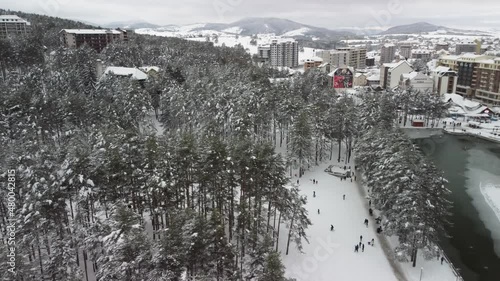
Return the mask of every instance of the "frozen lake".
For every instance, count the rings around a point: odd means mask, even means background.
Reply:
[[[460,270],[466,281],[500,281],[500,158],[500,145],[467,137],[457,137],[445,135],[428,139],[416,140],[422,149],[435,163],[441,169],[445,172],[445,177],[450,181],[448,186],[453,192],[449,198],[454,205],[452,210],[453,214],[451,218],[452,226],[448,227],[448,234],[453,237],[443,239],[442,247],[453,262]]]

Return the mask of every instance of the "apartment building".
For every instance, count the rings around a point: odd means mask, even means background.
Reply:
[[[411,87],[413,90],[423,92],[433,92],[434,82],[434,80],[430,77],[420,72],[411,72],[409,73],[403,73],[400,78],[400,88],[404,89],[405,90],[409,89]]]
[[[267,44],[258,46],[258,59],[264,62],[269,62],[271,66],[276,67],[288,67],[293,68],[298,66],[298,55],[299,51],[298,44],[295,40],[291,39],[273,39],[270,44]]]
[[[441,42],[435,45],[435,51],[438,51],[443,50],[448,51],[449,49],[449,43],[445,43]]]
[[[323,64],[323,59],[319,57],[314,57],[310,59],[306,59],[304,62],[304,70],[306,71],[312,68],[317,68]]]
[[[411,58],[412,54],[412,46],[410,45],[401,45],[399,48],[399,54],[405,58],[407,59]]]
[[[78,48],[84,44],[86,44],[97,51],[97,52],[101,52],[107,45],[114,42],[123,41],[125,42],[128,41],[127,31],[119,29],[114,30],[100,29],[63,29],[60,33],[60,37],[61,41],[66,48]]]
[[[439,65],[448,67],[452,70],[458,72],[458,77],[456,93],[465,97],[474,98],[488,105],[500,106],[500,58],[483,55],[478,55],[466,53],[460,56],[448,56],[442,57],[439,61]]]
[[[4,39],[10,37],[21,35],[25,35],[29,33],[31,28],[31,23],[26,20],[21,18],[16,15],[0,15],[0,39]]]
[[[458,76],[457,72],[452,70],[448,67],[442,66],[438,66],[431,72],[431,76],[434,81],[434,92],[440,95],[456,93],[456,91],[458,80]]]
[[[361,69],[366,68],[366,64],[367,50],[363,48],[345,47],[341,48],[337,48],[338,51],[344,52],[348,52],[347,63],[347,65],[355,69]]]
[[[460,55],[464,53],[472,53],[479,54],[478,49],[478,44],[474,42],[467,42],[465,43],[460,43],[456,44],[455,50],[455,54],[458,55]]]
[[[349,56],[349,52],[345,51],[331,50],[327,51],[320,51],[316,52],[316,55],[321,58],[322,58],[325,63],[329,63],[335,68],[347,66],[349,61],[348,62]]]
[[[400,85],[401,74],[407,74],[413,72],[413,68],[405,59],[397,63],[387,63],[382,65],[380,73],[380,86],[385,89],[392,89]]]
[[[393,44],[384,44],[381,49],[381,53],[380,64],[382,65],[386,63],[390,63],[394,60],[396,51],[396,46]]]
[[[432,51],[427,50],[423,50],[419,49],[413,51],[411,57],[413,59],[418,59],[428,62],[426,61],[430,61],[432,59],[432,55],[433,55]]]
[[[494,106],[500,106],[500,58],[492,58],[486,60],[480,61],[477,70],[477,76],[478,82],[477,89],[475,93],[475,98],[482,102],[482,103]]]

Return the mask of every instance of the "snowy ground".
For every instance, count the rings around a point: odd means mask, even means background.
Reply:
[[[500,219],[500,185],[497,186],[493,185],[489,185],[487,186],[481,186],[481,191],[487,202],[495,213],[499,221]]]
[[[451,118],[445,118],[438,121],[434,122],[432,120],[425,124],[425,127],[413,127],[410,119],[408,119],[406,125],[400,123],[400,127],[405,128],[423,129],[436,128],[442,128],[446,131],[453,134],[460,135],[468,135],[478,137],[495,142],[500,143],[500,121],[493,121],[489,123],[478,123],[470,120],[470,122],[463,118],[459,118],[455,120]],[[482,127],[478,129],[470,127],[469,124],[478,124]],[[453,126],[453,123],[461,123],[461,126]]]
[[[284,255],[286,248],[287,231],[282,231],[280,239],[280,250],[283,254],[283,261],[287,269],[287,277],[295,278],[299,281],[356,280],[388,281],[397,279],[389,262],[380,246],[379,238],[376,233],[371,218],[368,228],[364,224],[365,218],[369,218],[368,211],[368,201],[362,197],[355,182],[343,181],[324,172],[328,165],[324,164],[307,173],[300,180],[300,186],[302,193],[308,197],[308,203],[307,208],[313,225],[309,227],[310,244],[305,244],[303,250],[305,254],[301,254],[292,244],[289,255]],[[359,241],[362,234],[365,245],[364,253],[360,248],[359,253],[354,253],[354,247]],[[367,242],[375,238],[375,246],[368,246]],[[334,225],[335,230],[330,232],[330,225]],[[318,184],[313,184],[312,179],[318,180]],[[313,191],[316,191],[316,197],[313,199]],[[345,193],[347,200],[342,200]],[[317,214],[318,208],[321,213]]]
[[[442,265],[437,260],[425,261],[420,255],[417,261],[417,267],[413,268],[409,263],[396,263],[388,259],[382,245],[396,246],[397,241],[389,238],[392,242],[388,244],[386,238],[376,234],[376,225],[373,218],[369,216],[368,207],[367,191],[362,187],[356,181],[343,181],[324,172],[327,166],[339,164],[336,160],[313,168],[300,179],[300,186],[303,195],[307,196],[308,200],[307,209],[313,225],[307,230],[309,236],[310,244],[304,243],[303,255],[291,244],[289,256],[285,255],[287,234],[287,225],[282,225],[279,248],[287,271],[287,277],[295,278],[299,281],[317,281],[328,280],[351,281],[365,280],[378,281],[403,280],[416,281],[420,280],[420,272],[423,267],[422,281],[453,281],[457,279],[447,263]],[[361,234],[365,245],[365,252],[354,253],[354,245],[360,241]],[[375,238],[375,246],[368,246],[367,242]],[[367,217],[369,221],[369,228],[362,224]],[[388,255],[392,256],[392,251],[386,247]],[[334,225],[335,230],[330,232],[330,225]],[[318,180],[319,184],[313,184],[312,179]],[[297,181],[295,176],[291,181]],[[317,193],[313,198],[313,191]],[[342,200],[345,193],[346,199]]]
[[[211,36],[211,40],[215,46],[222,46],[233,47],[239,44],[241,44],[246,51],[251,55],[258,54],[258,45],[269,43],[273,38],[285,38],[288,36],[293,36],[295,33],[286,34],[283,36],[276,36],[273,34],[261,34],[257,35],[257,45],[249,44],[252,39],[250,36],[241,36],[235,33],[239,32],[234,32],[235,34],[221,32],[208,30],[193,33],[188,30],[184,30],[168,31],[170,30],[161,31],[147,28],[145,29],[140,29],[136,30],[137,33],[150,35],[170,37],[177,37],[192,41],[206,42],[206,35]],[[305,60],[315,57],[316,52],[321,49],[305,48],[299,54],[299,64],[303,65]],[[213,35],[218,35],[217,43],[214,42]],[[304,30],[298,30],[295,32],[301,32]]]

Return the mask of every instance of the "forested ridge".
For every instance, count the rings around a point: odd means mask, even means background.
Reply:
[[[279,247],[280,232],[287,231],[288,245],[299,248],[308,240],[307,228],[311,223],[304,205],[308,202],[289,181],[293,168],[298,166],[300,176],[313,165],[348,154],[357,139],[363,140],[367,117],[362,116],[363,111],[385,118],[386,126],[393,127],[394,116],[375,113],[373,93],[365,93],[363,108],[351,96],[339,95],[329,88],[327,75],[316,70],[291,76],[276,70],[254,66],[249,55],[242,48],[214,47],[210,43],[130,34],[129,42],[110,45],[100,54],[85,46],[75,50],[62,49],[58,43],[58,30],[86,26],[66,20],[29,14],[19,14],[30,21],[39,31],[26,37],[1,40],[0,55],[3,73],[0,82],[0,136],[3,146],[0,152],[2,178],[8,178],[7,170],[15,170],[16,267],[18,280],[86,280],[86,268],[100,280],[286,280],[278,252],[289,252]],[[107,65],[133,67],[157,66],[162,70],[143,84],[113,76],[102,79],[96,76],[95,65],[98,58]],[[8,252],[5,238],[8,217],[7,188],[3,186],[0,192],[0,224],[4,243],[0,243],[0,252]],[[419,240],[407,249],[417,249],[437,240]],[[165,131],[158,135],[153,124],[158,119]],[[290,77],[285,82],[271,83],[270,77]],[[1,271],[0,277],[11,277],[9,272]],[[373,164],[360,158],[363,167]],[[381,146],[392,140],[380,138]],[[2,254],[0,263],[5,264],[7,258]],[[387,106],[398,105],[394,98]],[[282,148],[285,153],[276,153],[276,148]],[[429,109],[434,103],[422,105]]]

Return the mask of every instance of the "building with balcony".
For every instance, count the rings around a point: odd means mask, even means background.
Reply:
[[[268,61],[271,66],[276,67],[287,67],[294,68],[298,66],[298,57],[299,49],[298,44],[295,40],[291,39],[272,39],[270,44],[267,44],[258,46],[258,59],[262,61]]]
[[[385,44],[381,47],[380,56],[381,54],[380,61],[380,65],[382,65],[386,63],[390,63],[394,60],[396,51],[396,46],[393,44]]]
[[[16,15],[0,15],[0,39],[5,39],[5,38],[28,34],[31,29],[31,23],[26,20],[21,18]]]
[[[413,68],[405,59],[397,63],[387,63],[382,65],[380,72],[380,86],[385,89],[392,89],[400,85],[401,74],[407,74],[413,72]]]
[[[448,67],[442,66],[438,66],[431,72],[431,76],[434,81],[434,92],[439,95],[455,93],[458,81],[458,76],[457,72],[453,71]]]
[[[118,29],[114,30],[98,29],[64,29],[60,31],[60,37],[61,41],[66,48],[78,48],[85,44],[94,49],[98,52],[100,52],[109,44],[120,41],[127,42],[128,40],[127,32],[123,30]]]
[[[355,69],[361,69],[366,68],[366,64],[367,50],[363,48],[345,47],[341,48],[337,48],[338,51],[344,52],[348,52],[347,61],[347,65]]]
[[[399,48],[399,55],[405,57],[403,58],[407,59],[411,58],[412,54],[412,46],[410,45],[401,45]]]
[[[304,62],[304,70],[306,71],[313,68],[317,68],[323,64],[323,59],[319,57],[314,57],[310,59],[306,59]]]
[[[464,54],[460,56],[448,56],[442,57],[439,61],[439,65],[448,67],[452,70],[457,72],[458,74],[456,93],[467,98],[474,98],[485,104],[495,106],[500,105],[500,58],[484,55]]]
[[[324,62],[328,63],[334,67],[336,68],[341,67],[347,66],[348,64],[349,52],[345,51],[332,50],[329,50],[325,51],[320,51],[316,52],[316,55],[321,58],[322,58]]]

